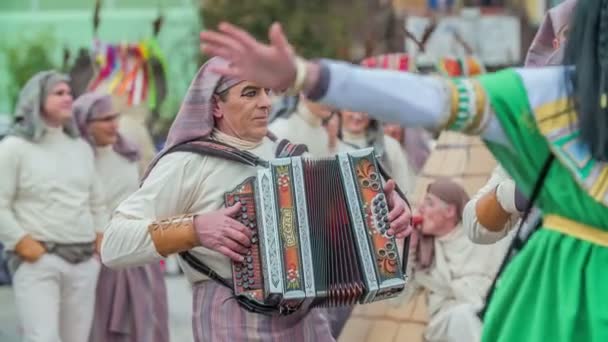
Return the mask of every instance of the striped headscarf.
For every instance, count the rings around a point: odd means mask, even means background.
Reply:
[[[215,103],[215,97],[213,96],[224,92],[243,81],[243,80],[231,77],[223,76],[212,71],[213,68],[219,67],[227,65],[227,61],[219,57],[213,57],[202,66],[193,80],[185,96],[178,113],[169,130],[164,148],[160,151],[151,163],[146,172],[144,178],[148,175],[150,171],[163,156],[172,148],[185,142],[210,136],[215,124],[213,114]]]
[[[111,95],[91,92],[81,95],[74,103],[74,117],[78,128],[82,137],[95,149],[95,144],[88,133],[87,127],[93,120],[101,118],[101,116],[113,112],[113,107]],[[126,139],[120,134],[118,134],[118,139],[113,146],[114,151],[133,162],[139,160],[140,156],[139,149],[132,143]]]

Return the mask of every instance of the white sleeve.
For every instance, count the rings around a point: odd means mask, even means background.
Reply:
[[[100,177],[95,177],[95,178],[91,187],[90,202],[90,207],[91,213],[93,220],[94,228],[97,233],[103,233],[104,228],[108,222],[108,210],[106,206],[107,203],[104,191],[101,182]]]
[[[27,233],[19,223],[16,218],[12,209],[14,199],[17,193],[19,169],[19,158],[20,154],[18,150],[18,144],[12,144],[17,141],[9,137],[0,144],[0,169],[3,173],[0,177],[0,240],[4,245],[7,250],[13,250],[15,246]]]
[[[136,266],[160,260],[162,256],[157,252],[148,231],[149,225],[154,221],[189,213],[193,196],[197,191],[201,180],[200,176],[201,164],[196,158],[205,158],[191,153],[181,152],[175,152],[162,158],[152,170],[142,187],[119,205],[105,231],[101,249],[102,262],[110,268]]]
[[[471,240],[476,243],[483,244],[492,244],[504,238],[514,226],[520,216],[507,208],[504,210],[511,212],[511,216],[504,226],[502,230],[498,231],[491,231],[479,223],[476,212],[476,207],[478,200],[486,194],[491,192],[497,187],[505,183],[513,182],[502,168],[497,167],[489,180],[473,197],[464,208],[462,222],[463,228]],[[514,186],[510,196],[514,198]],[[499,202],[504,209],[503,201],[499,199]]]
[[[336,108],[368,113],[370,116],[385,122],[391,122],[410,127],[422,127],[431,130],[438,130],[446,120],[449,110],[451,96],[441,78],[416,74],[407,72],[364,68],[343,62],[324,60],[321,65],[328,68],[328,84],[324,94],[319,100],[323,103]],[[491,114],[487,125],[481,134],[484,138],[509,147],[507,138],[495,116]]]

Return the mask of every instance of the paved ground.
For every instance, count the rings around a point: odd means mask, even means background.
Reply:
[[[191,291],[189,285],[183,276],[175,276],[173,277],[167,277],[167,286],[169,303],[171,338],[172,342],[192,342],[191,321]],[[6,286],[0,286],[0,341],[5,342],[20,342],[17,319],[15,310],[13,293],[11,288]]]

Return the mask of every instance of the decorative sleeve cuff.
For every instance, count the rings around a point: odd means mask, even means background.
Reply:
[[[182,216],[174,217],[152,222],[148,227],[148,230],[154,245],[157,252],[164,257],[173,254],[189,250],[200,245],[194,226],[194,215],[184,215]]]
[[[445,116],[445,120],[442,126],[444,129],[461,132],[472,135],[476,135],[483,131],[489,120],[490,107],[485,91],[478,80],[467,78],[456,78],[445,81],[446,90],[449,94],[446,106],[448,112]]]

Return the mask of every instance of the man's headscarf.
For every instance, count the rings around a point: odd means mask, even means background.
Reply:
[[[21,91],[19,97],[15,111],[14,122],[9,135],[14,135],[22,137],[30,141],[37,142],[43,137],[47,126],[43,118],[43,108],[46,99],[56,85],[63,82],[69,83],[69,77],[53,70],[36,73],[26,84]],[[70,120],[63,125],[65,133],[76,138],[79,134],[74,121]]]
[[[224,66],[229,62],[219,57],[213,57],[202,66],[193,80],[187,92],[177,115],[170,128],[163,150],[159,152],[149,166],[144,178],[162,157],[172,148],[185,142],[209,137],[215,125],[213,113],[216,102],[214,96],[224,92],[244,80],[240,79],[221,75],[212,71],[213,68]]]
[[[469,199],[468,195],[462,186],[446,178],[440,178],[427,186],[427,193],[434,195],[444,202],[455,207],[455,209],[459,223],[462,219],[462,212]],[[434,255],[434,236],[424,234],[417,230],[418,245],[416,249],[418,265],[423,268],[427,268],[432,264]]]
[[[577,0],[565,0],[565,1],[549,10],[545,16],[538,30],[528,51],[525,62],[525,66],[538,67],[548,65],[561,64],[564,54],[565,44],[561,44],[556,50],[553,44],[554,41],[563,30],[565,26],[569,24],[571,16],[574,10]]]
[[[81,135],[94,149],[96,145],[88,133],[87,126],[96,119],[102,118],[102,115],[113,112],[113,101],[110,95],[98,93],[91,92],[81,95],[74,103],[74,118]],[[113,146],[114,151],[121,155],[130,161],[135,162],[141,157],[137,147],[126,139],[119,133],[117,141]]]
[[[427,193],[434,195],[446,203],[455,207],[458,221],[461,221],[462,217],[462,212],[469,199],[468,195],[462,186],[446,178],[441,178],[428,185],[427,189]]]

